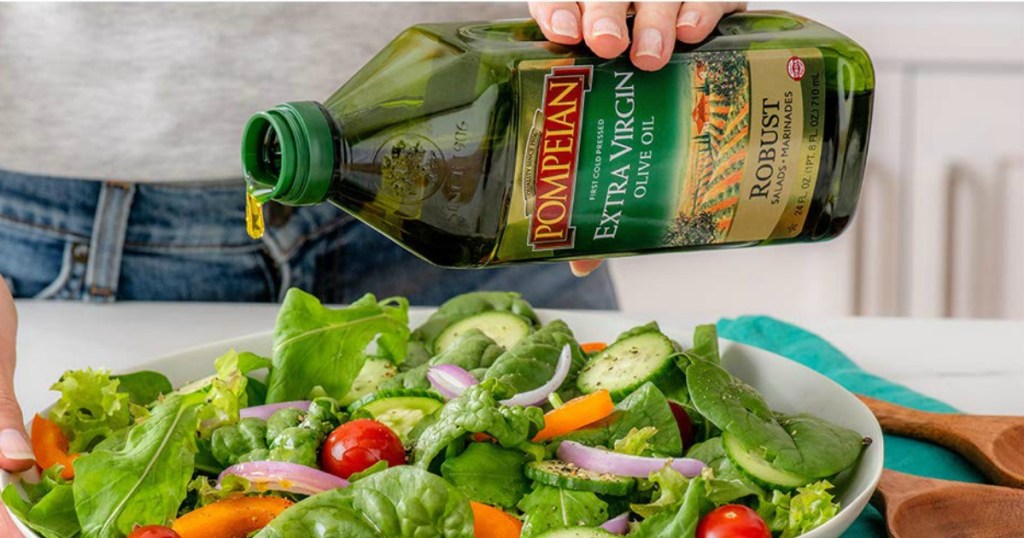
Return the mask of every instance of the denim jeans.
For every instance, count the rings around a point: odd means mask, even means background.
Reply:
[[[7,279],[16,297],[110,302],[116,300],[207,301],[279,301],[289,287],[299,287],[330,303],[348,303],[368,292],[383,296],[402,295],[417,305],[436,305],[456,294],[474,290],[518,290],[536,306],[553,308],[614,309],[617,301],[606,267],[583,279],[573,277],[566,264],[543,264],[481,270],[445,270],[424,262],[344,212],[328,204],[306,207],[268,206],[267,233],[261,241],[252,241],[244,231],[244,190],[240,181],[204,184],[142,184],[63,179],[0,171],[0,273]]]

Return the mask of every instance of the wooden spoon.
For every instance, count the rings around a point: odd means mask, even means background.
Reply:
[[[954,538],[958,537],[1017,538],[1024,536],[1024,491],[1005,487],[965,483],[933,479],[905,474],[885,469],[871,501],[884,515],[889,536],[893,538]]]
[[[858,396],[871,410],[877,418],[883,430],[890,433],[930,441],[955,451],[967,459],[994,483],[1009,487],[1024,488],[1024,417],[998,416],[986,416],[934,413],[914,410],[865,396]]]

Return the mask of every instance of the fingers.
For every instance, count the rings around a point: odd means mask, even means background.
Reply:
[[[745,9],[746,4],[742,2],[685,2],[677,17],[676,24],[676,38],[680,41],[686,43],[697,43],[708,37],[724,14]]]
[[[24,429],[21,410],[14,396],[13,379],[15,363],[15,347],[17,320],[12,297],[3,279],[0,277],[0,468],[10,471],[25,471],[33,465],[33,454]]]
[[[676,30],[675,25],[680,9],[680,4],[672,2],[635,2],[636,12],[633,31],[633,44],[631,52],[631,59],[634,65],[642,70],[653,71],[664,67],[668,62],[675,45]]]
[[[530,13],[540,27],[546,38],[553,42],[566,45],[578,44],[582,38],[580,9],[576,2],[528,2]]]
[[[597,56],[610,59],[618,56],[627,50],[629,44],[628,29],[626,23],[627,10],[630,4],[626,2],[582,2],[583,14],[582,22],[584,39],[587,45]]]
[[[573,274],[578,277],[584,277],[588,275],[598,268],[602,264],[604,260],[596,259],[598,260],[576,260],[570,261],[570,269]]]
[[[15,524],[10,514],[7,509],[0,506],[0,536],[9,537],[20,537],[24,536]]]

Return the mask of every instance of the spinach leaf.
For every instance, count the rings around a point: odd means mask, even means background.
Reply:
[[[555,320],[533,333],[522,339],[498,357],[486,372],[484,379],[495,378],[506,384],[511,385],[516,393],[532,390],[549,381],[553,376],[558,359],[565,345],[569,345],[572,351],[572,365],[568,376],[558,391],[574,391],[576,376],[586,360],[584,355],[568,326],[562,320]]]
[[[348,488],[336,489],[312,496],[290,507],[258,534],[256,538],[324,538],[341,536],[359,538],[473,538],[473,513],[466,497],[440,477],[411,466],[397,466],[371,475],[352,483]]]
[[[489,337],[477,329],[470,329],[457,338],[447,349],[425,363],[402,373],[382,385],[383,389],[396,388],[421,389],[430,389],[431,385],[426,376],[427,370],[432,366],[442,364],[453,364],[472,372],[490,366],[505,351]]]
[[[632,430],[653,427],[658,431],[648,440],[649,453],[669,457],[679,457],[682,452],[682,442],[677,425],[666,398],[653,383],[646,383],[615,406],[615,411],[609,417],[590,426],[558,438],[558,440],[573,440],[591,446],[602,446],[614,449],[616,441],[626,438]]]
[[[591,492],[568,490],[539,484],[519,502],[518,506],[524,513],[524,523],[521,534],[522,538],[529,538],[543,533],[549,530],[574,527],[587,527],[598,526],[608,519],[607,503]]]
[[[155,407],[150,417],[144,422],[129,429],[125,446],[118,451],[96,450],[75,460],[76,475],[73,483],[74,505],[85,538],[118,538],[128,534],[136,525],[155,524],[165,525],[173,519],[186,495],[186,489],[194,469],[195,439],[199,421],[199,408],[204,404],[204,395],[200,393],[171,396]]]
[[[274,332],[273,367],[268,378],[267,401],[271,403],[305,399],[314,387],[321,386],[331,397],[340,398],[347,393],[366,360],[364,351],[371,342],[376,341],[379,350],[398,363],[404,358],[408,336],[408,303],[403,299],[394,299],[378,302],[372,294],[366,295],[348,307],[335,310],[325,307],[313,296],[293,288],[287,294],[278,316]]]
[[[412,334],[411,340],[421,343],[429,356],[434,349],[434,341],[448,326],[465,318],[489,311],[507,311],[525,318],[535,327],[539,326],[539,321],[531,306],[518,293],[506,292],[478,291],[459,295],[450,299],[444,303],[419,327]]]
[[[699,325],[694,329],[693,344],[693,348],[687,352],[691,357],[718,365],[721,361],[719,352],[717,328],[714,324]]]
[[[160,373],[152,371],[140,371],[127,374],[111,376],[111,379],[119,381],[118,391],[128,394],[130,401],[137,405],[145,406],[156,400],[159,396],[169,394],[174,390],[168,378]]]
[[[542,409],[535,407],[504,406],[499,403],[499,399],[508,398],[514,393],[510,387],[492,379],[470,387],[461,395],[445,404],[437,413],[437,418],[420,433],[413,453],[415,464],[424,469],[428,468],[434,459],[452,443],[461,439],[469,433],[485,432],[494,438],[502,446],[536,453],[539,447],[529,441],[543,427],[544,421]]]
[[[441,475],[472,500],[505,508],[512,508],[528,491],[529,485],[523,471],[525,460],[523,452],[498,447],[489,443],[470,443],[464,452],[454,458],[445,460],[441,467]]]
[[[863,448],[862,437],[856,432],[810,415],[775,415],[758,392],[717,365],[709,362],[695,361],[686,368],[687,385],[693,404],[700,413],[717,427],[735,436],[744,446],[760,448],[769,462],[781,469],[812,478],[820,478],[833,475],[854,465]]]
[[[75,510],[74,498],[71,484],[66,483],[57,485],[50,489],[33,504],[23,498],[14,484],[9,484],[2,492],[3,503],[10,511],[35,532],[46,538],[65,538],[77,535],[80,530],[79,524]]]
[[[50,411],[49,418],[57,423],[70,440],[69,448],[70,452],[84,452],[114,432],[127,427],[132,421],[129,395],[119,391],[119,381],[111,378],[108,371],[84,369],[65,372],[51,388],[61,392],[61,397]]]
[[[690,448],[685,456],[703,461],[712,471],[712,476],[707,479],[709,499],[717,505],[727,504],[738,499],[753,495],[763,498],[766,494],[763,489],[751,481],[736,468],[728,458],[723,448],[721,437],[717,437],[695,445]]]
[[[689,481],[678,509],[674,511],[670,510],[665,510],[643,520],[629,535],[641,538],[658,538],[662,537],[685,538],[694,538],[696,534],[696,529],[702,515],[712,509],[714,505],[706,498],[706,485],[702,477],[695,477]]]

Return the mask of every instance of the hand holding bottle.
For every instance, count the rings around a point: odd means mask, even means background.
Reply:
[[[567,45],[574,45],[583,42],[597,55],[604,58],[616,57],[628,51],[633,64],[642,70],[654,71],[666,66],[677,40],[686,43],[696,43],[706,38],[725,14],[745,9],[745,2],[733,2],[529,2],[530,13],[550,41]],[[603,260],[581,260],[569,262],[572,272],[577,276],[585,276],[600,266]],[[626,16],[631,6],[635,11],[632,46],[626,23]]]

